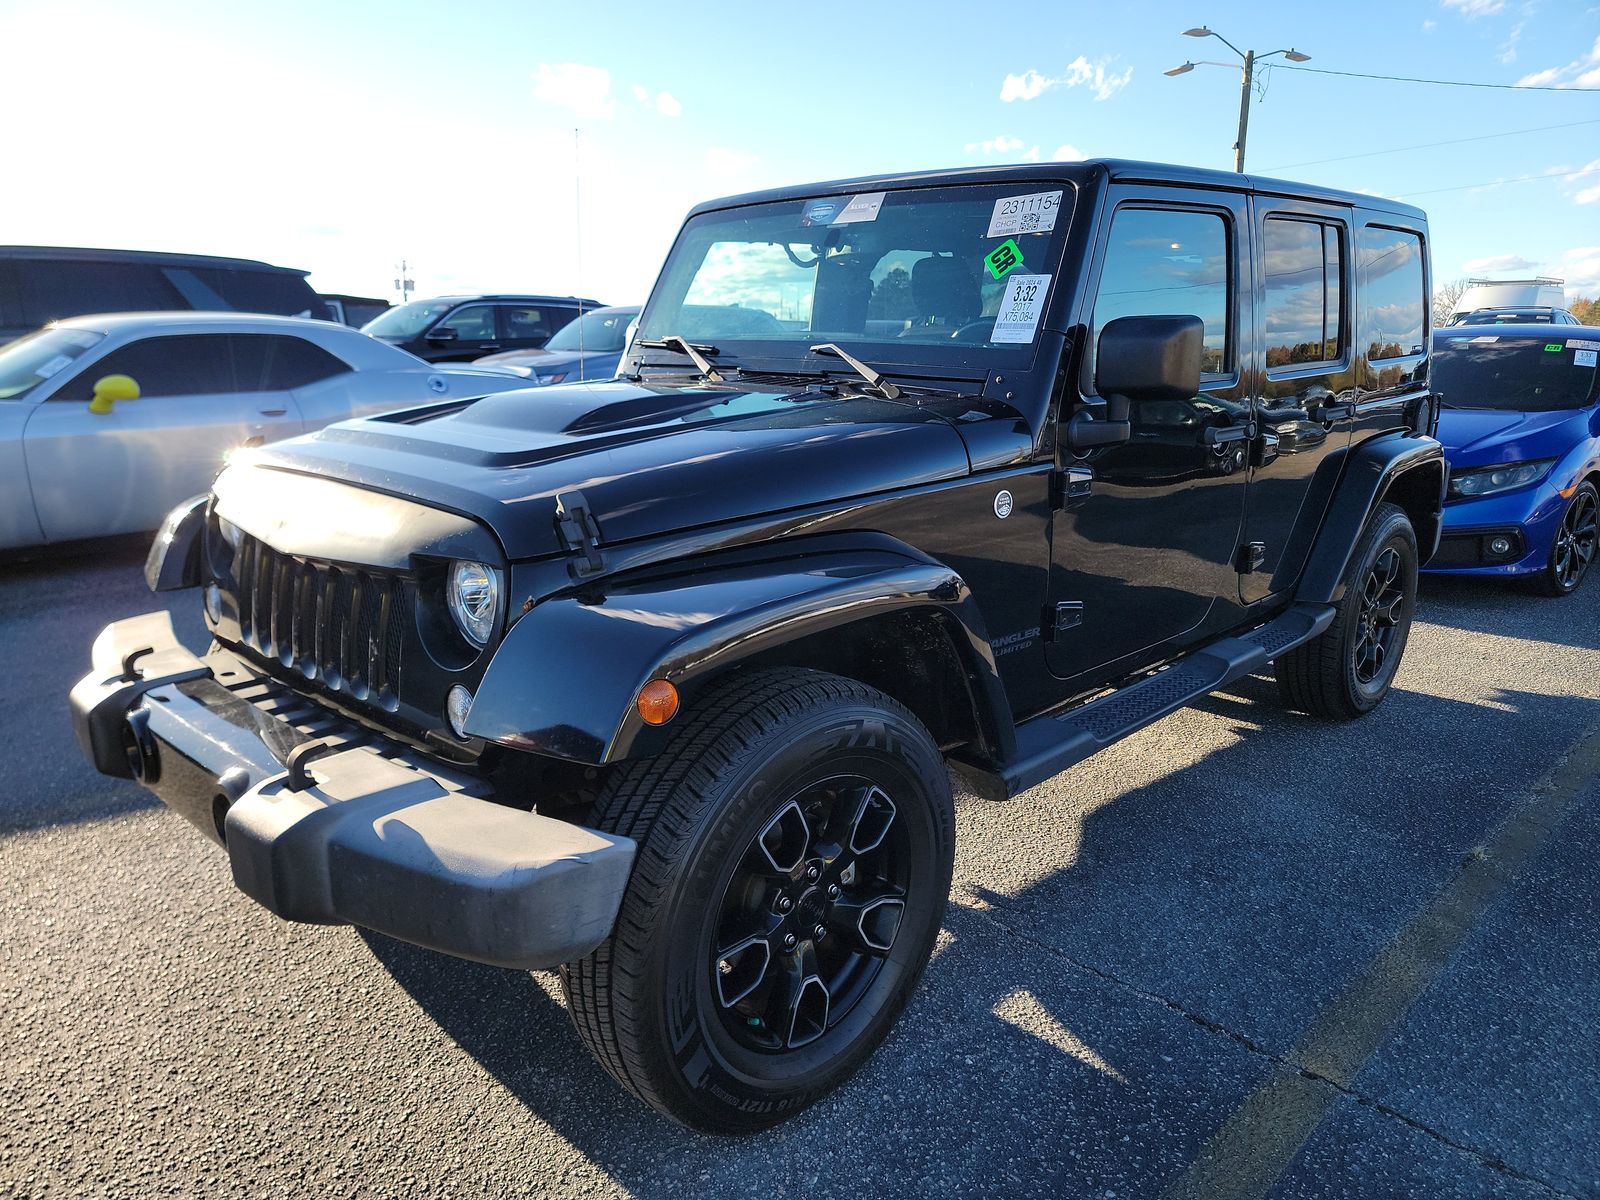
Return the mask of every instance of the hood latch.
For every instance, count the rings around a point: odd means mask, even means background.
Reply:
[[[568,563],[569,572],[576,579],[588,578],[604,570],[605,562],[599,548],[600,531],[586,499],[580,490],[557,493],[555,518],[558,534],[566,550],[580,556]]]

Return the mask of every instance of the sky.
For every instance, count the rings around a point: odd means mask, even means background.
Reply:
[[[0,0],[1,94],[9,117],[0,198],[0,241],[232,254],[310,270],[317,289],[395,298],[396,264],[405,259],[419,296],[458,291],[570,292],[617,304],[643,301],[687,209],[703,199],[762,188],[859,175],[1006,161],[1113,156],[1231,169],[1241,88],[1236,56],[1218,39],[1181,36],[1199,23],[1258,53],[1292,47],[1312,57],[1303,68],[1555,89],[1542,91],[1423,85],[1314,73],[1271,57],[1251,103],[1246,170],[1401,198],[1429,211],[1436,282],[1472,275],[1565,277],[1569,296],[1600,294],[1600,5],[1593,0],[1352,0],[1321,6],[1230,0],[1064,0],[1010,8],[933,0],[820,6],[611,0],[605,3],[229,0],[225,3]],[[1188,60],[1203,64],[1176,78],[1162,72]]]

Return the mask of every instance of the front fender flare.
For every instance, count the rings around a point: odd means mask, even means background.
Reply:
[[[945,624],[965,673],[981,739],[992,749],[1007,752],[1014,737],[1011,713],[976,602],[958,572],[908,550],[903,554],[881,549],[798,551],[786,560],[706,566],[702,561],[689,573],[611,584],[603,595],[582,592],[555,597],[536,605],[513,625],[485,671],[465,726],[468,734],[522,750],[595,765],[654,751],[672,726],[653,729],[640,720],[634,703],[641,686],[653,679],[667,679],[679,688],[686,709],[703,683],[755,655],[799,639],[891,612],[922,609]]]

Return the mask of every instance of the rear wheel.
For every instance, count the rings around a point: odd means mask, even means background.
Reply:
[[[926,730],[901,705],[864,684],[816,672],[787,670],[751,674],[701,704],[664,754],[620,773],[600,800],[599,827],[637,839],[639,852],[613,936],[588,958],[562,968],[563,983],[580,1036],[612,1075],[642,1100],[686,1125],[712,1132],[751,1132],[784,1120],[843,1082],[884,1038],[906,1003],[931,953],[948,895],[953,859],[953,807],[942,758]]]
[[[1282,656],[1274,665],[1281,698],[1286,706],[1328,719],[1352,719],[1371,711],[1381,702],[1391,686],[1406,645],[1415,606],[1418,560],[1415,535],[1405,511],[1387,502],[1377,508],[1352,556],[1344,593],[1332,624],[1322,635]]]
[[[1557,532],[1545,570],[1531,579],[1531,586],[1540,594],[1557,597],[1569,595],[1580,586],[1596,556],[1600,538],[1597,528],[1597,517],[1600,513],[1600,496],[1592,483],[1584,482],[1574,491]]]

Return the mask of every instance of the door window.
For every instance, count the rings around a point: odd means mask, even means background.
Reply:
[[[109,374],[125,374],[137,381],[142,396],[163,397],[222,394],[235,391],[228,334],[205,334],[145,338],[115,350],[83,371],[79,377],[68,382],[52,399],[86,401],[91,398],[95,381]]]
[[[1094,342],[1106,324],[1121,317],[1140,315],[1195,315],[1204,322],[1203,374],[1217,376],[1230,371],[1233,355],[1229,325],[1233,287],[1227,222],[1222,215],[1208,212],[1125,207],[1115,214],[1093,314]]]
[[[1413,232],[1374,226],[1364,227],[1359,234],[1359,337],[1369,360],[1376,361],[1424,353],[1426,299],[1421,236]]]
[[[1263,251],[1265,278],[1266,367],[1333,362],[1342,356],[1345,344],[1341,308],[1343,258],[1340,228],[1329,223],[1270,216],[1263,225]]]
[[[527,342],[537,342],[547,340],[554,331],[555,325],[552,321],[552,313],[538,308],[522,306],[503,306],[501,312],[504,329],[502,336],[506,339]]]
[[[460,341],[487,341],[495,339],[495,314],[494,307],[490,305],[476,305],[457,309],[441,324],[455,330]]]

